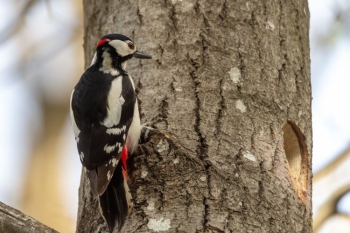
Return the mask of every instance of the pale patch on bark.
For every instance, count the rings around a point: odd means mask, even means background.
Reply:
[[[160,153],[164,151],[167,151],[169,148],[169,143],[165,140],[160,140],[158,144],[157,145],[158,150],[156,150]]]
[[[247,151],[243,153],[243,156],[249,160],[254,162],[257,161],[256,157],[248,151]]]
[[[148,172],[146,171],[142,171],[141,174],[141,178],[145,178],[148,174]]]
[[[231,69],[228,73],[232,81],[236,84],[241,81],[241,74],[240,70],[236,67],[232,68]]]
[[[268,21],[267,24],[267,29],[271,29],[273,31],[275,28],[275,26],[272,22]]]
[[[246,112],[246,107],[242,101],[241,100],[237,100],[236,103],[236,108],[240,110],[242,113]]]
[[[151,201],[150,201],[147,207],[147,209],[151,211],[154,210],[155,206],[155,203]]]
[[[160,218],[159,220],[155,219],[149,219],[149,221],[147,225],[149,229],[150,229],[156,232],[165,231],[169,230],[171,226],[170,223],[171,223],[170,219],[168,219]]]
[[[179,2],[182,2],[182,0],[172,0],[172,3],[173,5]]]

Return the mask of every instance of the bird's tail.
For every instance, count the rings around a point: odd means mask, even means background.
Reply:
[[[127,182],[127,177],[125,177],[126,173],[124,169],[123,164],[119,162],[115,170],[111,180],[107,188],[103,194],[99,197],[99,201],[102,215],[106,221],[109,228],[110,233],[112,233],[115,226],[116,222],[118,222],[118,231],[119,233],[124,224],[125,220],[129,213],[131,208],[131,196]]]

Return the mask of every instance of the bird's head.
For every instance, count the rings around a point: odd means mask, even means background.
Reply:
[[[108,34],[101,38],[97,43],[96,48],[96,52],[91,65],[99,63],[107,68],[110,66],[112,68],[120,68],[125,69],[127,60],[128,60],[134,57],[141,59],[151,59],[152,57],[145,53],[138,51],[133,41],[129,38],[123,35],[119,34]]]

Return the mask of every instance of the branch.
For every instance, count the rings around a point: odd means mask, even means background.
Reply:
[[[35,232],[42,233],[40,232],[51,233],[56,233],[58,232],[34,219],[13,208],[6,205],[1,202],[0,203],[0,232],[7,233],[26,233]]]

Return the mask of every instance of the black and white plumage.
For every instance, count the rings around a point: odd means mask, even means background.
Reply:
[[[138,107],[133,80],[125,70],[127,61],[133,57],[147,59],[151,59],[149,55],[139,52],[131,39],[119,34],[110,34],[105,36],[98,42],[95,54],[91,65],[83,74],[73,91],[71,97],[70,110],[71,120],[80,158],[90,183],[91,190],[94,196],[99,198],[102,215],[107,222],[110,232],[113,232],[116,220],[120,231],[130,210],[131,204],[131,197],[126,180],[127,173],[126,162],[128,150],[131,151],[137,146],[141,131]]]

